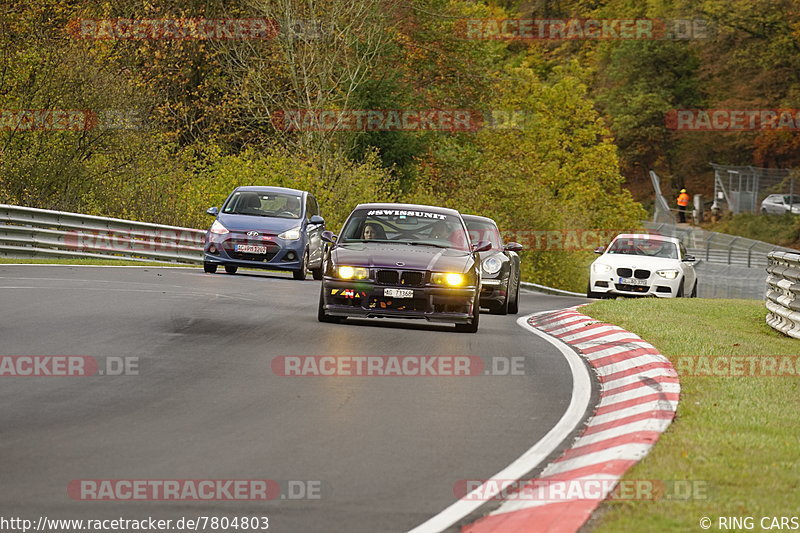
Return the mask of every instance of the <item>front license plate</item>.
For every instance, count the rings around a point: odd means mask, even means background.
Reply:
[[[619,278],[619,283],[624,284],[638,286],[646,286],[648,280],[644,279],[628,278]]]
[[[267,255],[267,246],[251,245],[244,245],[238,244],[234,246],[236,252],[256,254],[260,254]]]
[[[405,298],[413,298],[414,294],[414,290],[398,289],[392,289],[388,288],[384,290],[384,297]]]

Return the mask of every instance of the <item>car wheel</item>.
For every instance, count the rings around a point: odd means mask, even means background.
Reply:
[[[236,273],[238,270],[238,266],[230,265],[225,265],[225,269],[226,273],[231,274],[236,274]]]
[[[217,272],[218,265],[213,263],[204,262],[203,269],[204,267],[204,272],[213,274]]]
[[[692,291],[690,295],[691,298],[696,298],[697,296],[697,280],[695,280],[694,285]]]
[[[497,315],[507,315],[509,311],[509,304],[510,296],[507,289],[506,295],[503,301],[499,306],[495,307],[490,307],[489,310],[490,314]]]
[[[314,280],[322,280],[323,278],[323,271],[324,261],[320,261],[320,264],[318,268],[312,269],[311,270],[312,276]]]
[[[761,209],[761,214],[764,215],[768,214],[768,211],[764,208]]]
[[[515,280],[515,288],[513,298],[509,303],[508,308],[508,314],[518,314],[519,310],[519,298],[520,284],[519,273],[518,273]]]
[[[682,280],[676,296],[678,298],[680,298],[684,297],[684,284],[685,280],[686,279]]]
[[[304,280],[307,274],[308,260],[308,252],[306,251],[303,256],[302,264],[300,269],[292,271],[293,279],[298,280]]]
[[[321,289],[320,294],[318,310],[318,321],[325,323],[340,323],[343,319],[343,317],[338,317],[329,315],[325,312],[324,307],[324,299],[323,295],[325,290],[323,285]]]
[[[475,333],[478,331],[480,312],[480,307],[479,294],[477,294],[473,303],[473,316],[468,323],[464,324],[456,324],[455,328],[457,332],[471,333]]]
[[[586,293],[587,298],[596,299],[603,299],[604,295],[601,293],[591,291],[591,281],[587,284],[587,288]]]

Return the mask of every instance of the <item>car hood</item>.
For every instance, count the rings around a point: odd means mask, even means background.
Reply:
[[[466,273],[471,265],[472,256],[469,252],[428,246],[416,246],[404,244],[378,243],[350,243],[336,246],[330,253],[334,264],[339,265],[357,266],[373,268],[385,268]]]
[[[620,268],[647,269],[652,270],[673,268],[671,269],[678,269],[681,265],[681,261],[674,259],[623,254],[602,254],[595,262],[609,265],[613,268]]]
[[[276,235],[290,229],[300,226],[302,221],[301,219],[292,219],[234,214],[228,214],[220,213],[217,218],[219,222],[225,226],[230,231],[248,231],[255,230],[264,233]]]

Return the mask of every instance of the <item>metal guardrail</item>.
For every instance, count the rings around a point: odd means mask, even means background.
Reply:
[[[84,258],[198,264],[202,263],[202,249],[206,232],[202,230],[72,213],[0,204],[0,257],[21,258]]]
[[[789,336],[800,339],[800,253],[792,253],[776,252],[769,254],[769,260],[766,297],[765,305],[768,311],[766,321],[769,326]]]

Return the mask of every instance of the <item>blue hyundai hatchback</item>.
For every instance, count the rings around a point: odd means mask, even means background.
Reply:
[[[215,273],[219,266],[223,266],[228,274],[234,274],[239,267],[244,267],[291,271],[296,280],[305,279],[307,271],[311,271],[314,279],[322,279],[325,243],[321,239],[321,234],[325,229],[317,201],[313,195],[305,191],[279,187],[246,186],[236,188],[227,199],[220,210],[216,206],[207,210],[207,214],[214,215],[216,219],[207,233],[204,251],[204,270],[208,273]]]

